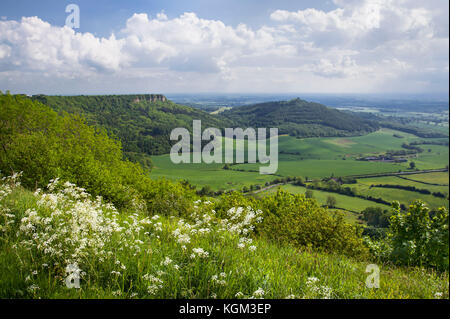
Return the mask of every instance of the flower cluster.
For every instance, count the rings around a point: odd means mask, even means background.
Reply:
[[[163,280],[162,280],[159,278],[150,274],[146,274],[142,276],[142,279],[148,283],[147,292],[151,295],[155,295],[159,290],[163,288]]]
[[[225,279],[227,276],[227,274],[223,272],[218,275],[213,275],[211,278],[211,282],[216,285],[223,286],[225,286],[227,283]]]
[[[239,234],[240,235],[247,235],[253,231],[256,224],[262,222],[262,211],[260,210],[255,211],[250,207],[245,208],[241,207],[233,207],[227,211],[228,218],[221,221],[222,227],[230,232]]]
[[[309,277],[306,282],[307,293],[305,297],[309,298],[320,299],[331,299],[332,297],[332,289],[329,287],[324,286],[319,284],[320,280],[318,278],[314,277]]]
[[[22,173],[16,173],[11,176],[7,177],[2,177],[0,185],[0,234],[3,232],[7,232],[11,225],[16,222],[14,213],[12,215],[9,208],[2,205],[2,201],[8,196],[12,193],[13,189],[21,185],[19,179]]]
[[[93,200],[84,189],[68,182],[62,183],[57,179],[53,179],[48,186],[48,194],[39,189],[34,194],[37,204],[35,208],[26,210],[22,218],[16,235],[19,239],[19,244],[14,247],[18,250],[26,250],[39,257],[40,261],[54,268],[59,268],[63,276],[64,266],[75,265],[91,264],[95,260],[101,263],[107,260],[112,260],[114,269],[109,273],[114,276],[120,276],[122,272],[126,270],[126,266],[116,258],[117,252],[125,250],[136,257],[144,249],[144,243],[141,239],[144,231],[153,224],[155,230],[160,226],[147,218],[140,218],[137,213],[119,217],[118,212],[113,205],[104,202],[100,196]]]

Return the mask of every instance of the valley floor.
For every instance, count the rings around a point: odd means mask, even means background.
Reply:
[[[274,179],[300,176],[304,179],[317,180],[332,176],[339,177],[396,173],[400,171],[413,172],[409,167],[411,162],[415,163],[416,169],[423,170],[442,169],[448,166],[449,147],[445,145],[418,145],[424,149],[422,153],[404,156],[408,160],[403,163],[397,163],[356,160],[363,157],[376,156],[390,150],[402,150],[402,144],[423,141],[432,142],[436,141],[441,142],[449,139],[424,139],[411,134],[389,129],[383,129],[363,136],[340,138],[314,138],[300,139],[289,136],[279,136],[279,159],[278,170],[275,176],[258,174],[260,164],[233,164],[228,171],[224,169],[224,164],[172,164],[169,155],[152,156],[154,167],[151,174],[152,179],[163,177],[175,180],[185,179],[198,188],[207,187],[214,191],[240,190],[258,185],[258,188],[266,188]],[[416,199],[421,199],[434,209],[443,206],[449,208],[448,198],[441,198],[407,190],[370,187],[371,185],[382,184],[410,186],[444,194],[448,196],[449,176],[447,172],[426,173],[414,175],[386,176],[367,178],[358,178],[356,184],[341,185],[344,187],[355,188],[359,195],[381,198],[387,202],[398,200],[405,206]],[[350,220],[355,220],[355,214],[370,206],[389,208],[388,204],[380,204],[363,199],[324,191],[314,191],[319,202],[325,204],[327,196],[334,196],[337,201],[337,207],[347,211]],[[306,189],[290,185],[280,187],[293,193],[304,193]],[[277,187],[271,187],[265,192],[256,191],[258,197],[274,192]]]

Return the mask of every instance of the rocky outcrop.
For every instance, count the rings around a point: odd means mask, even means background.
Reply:
[[[134,98],[133,102],[136,103],[143,101],[156,102],[166,102],[167,100],[167,99],[164,95],[158,94],[147,94],[143,95],[139,95]]]

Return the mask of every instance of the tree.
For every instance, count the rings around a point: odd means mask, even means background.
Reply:
[[[326,203],[328,207],[335,207],[337,203],[337,201],[335,197],[330,195],[330,196],[327,197]]]
[[[102,196],[104,200],[112,203],[118,208],[133,207],[138,203],[145,202],[148,212],[159,214],[173,212],[180,214],[186,213],[196,195],[190,188],[179,183],[173,183],[166,180],[152,180],[140,165],[124,159],[120,142],[109,137],[106,130],[87,125],[85,119],[78,115],[71,115],[63,112],[59,114],[38,102],[19,95],[4,95],[0,94],[0,153],[0,174],[11,174],[15,172],[23,172],[21,179],[22,186],[30,189],[45,188],[51,178],[59,177],[63,181],[69,181],[84,189],[93,196]]]
[[[199,195],[209,195],[213,192],[211,187],[208,185],[207,185],[203,187],[202,188],[199,192]]]
[[[416,168],[416,166],[415,162],[413,162],[411,161],[409,165],[410,169],[412,169]]]
[[[308,189],[307,191],[306,189],[305,196],[307,198],[314,198],[314,194],[313,191]]]
[[[362,211],[363,217],[363,218],[367,223],[370,227],[371,226],[379,228],[385,228],[389,226],[389,222],[390,214],[387,210],[383,210],[382,208],[378,207],[368,207]]]

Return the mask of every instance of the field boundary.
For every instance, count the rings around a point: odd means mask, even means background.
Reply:
[[[423,184],[427,185],[436,186],[447,186],[448,188],[449,184],[439,184],[426,182],[412,179],[401,176],[395,176],[398,178],[414,182]]]
[[[448,168],[443,168],[441,169],[431,169],[427,170],[407,171],[403,171],[387,173],[364,174],[356,175],[348,175],[344,177],[360,178],[360,179],[364,178],[383,177],[388,176],[409,175],[420,174],[438,172],[448,172]],[[437,185],[440,186],[449,186],[447,185]]]

